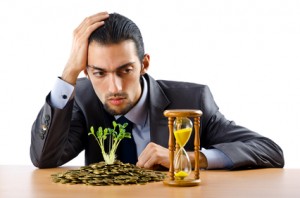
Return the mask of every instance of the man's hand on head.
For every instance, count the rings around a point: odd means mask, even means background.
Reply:
[[[104,25],[104,20],[108,18],[109,14],[106,12],[101,12],[94,15],[88,17],[84,19],[78,27],[74,30],[73,35],[73,40],[70,57],[65,67],[62,75],[62,79],[67,82],[71,84],[75,85],[77,79],[80,73],[80,72],[85,70],[87,64],[88,46],[88,40],[91,34],[98,28]]]

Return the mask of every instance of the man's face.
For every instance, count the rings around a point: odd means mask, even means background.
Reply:
[[[136,104],[140,97],[142,91],[140,81],[140,76],[144,74],[149,64],[149,56],[146,54],[142,64],[137,55],[134,41],[128,40],[117,44],[104,45],[94,42],[90,43],[88,50],[88,61],[87,74],[98,97],[104,105],[108,112],[113,115],[125,114]]]

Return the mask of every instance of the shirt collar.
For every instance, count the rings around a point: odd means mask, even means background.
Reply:
[[[129,120],[135,124],[137,125],[144,126],[146,123],[148,114],[147,103],[147,99],[148,89],[147,82],[143,76],[142,77],[143,82],[142,85],[143,85],[142,94],[139,100],[135,106],[126,114],[124,116]],[[121,116],[115,116],[116,119]]]

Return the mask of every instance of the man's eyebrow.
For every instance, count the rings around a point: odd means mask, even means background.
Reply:
[[[127,63],[117,67],[117,69],[120,69],[126,67],[135,63],[136,62],[129,62]]]
[[[118,66],[116,70],[121,69],[130,65],[134,64],[136,62],[129,62],[127,63],[126,63],[122,65]],[[88,65],[86,66],[94,69],[97,70],[105,71],[106,70],[98,66],[92,65]]]

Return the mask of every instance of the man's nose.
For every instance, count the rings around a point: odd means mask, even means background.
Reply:
[[[114,93],[118,92],[122,90],[122,79],[119,77],[114,73],[112,73],[111,75],[110,73],[110,78],[108,84],[109,82],[108,86],[109,92]]]

